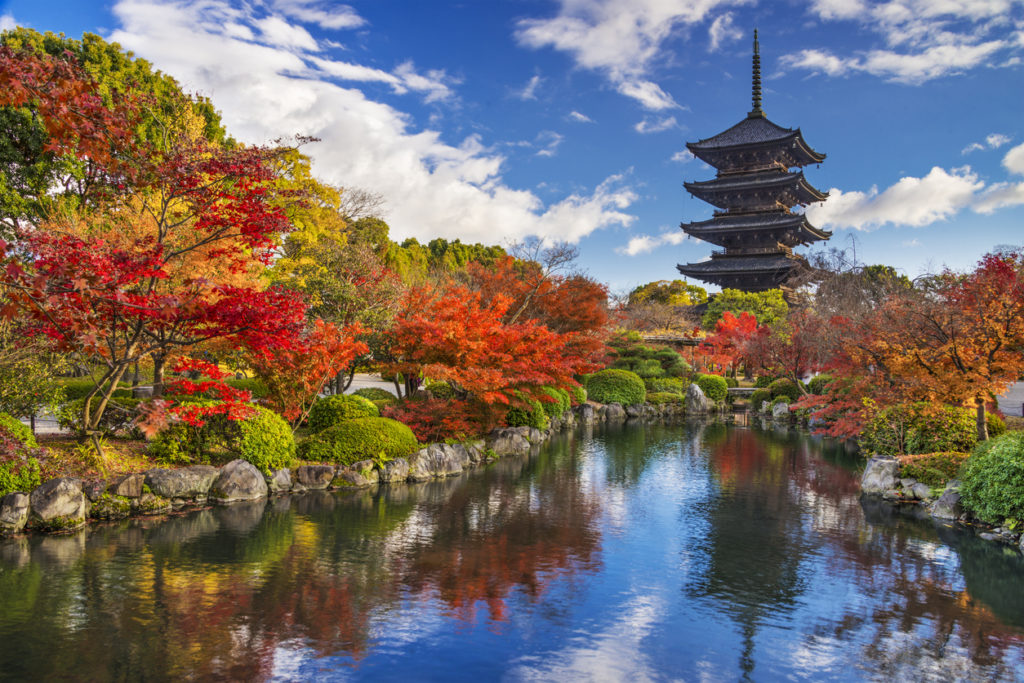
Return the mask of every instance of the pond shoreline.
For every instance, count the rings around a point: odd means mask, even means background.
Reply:
[[[220,467],[195,465],[175,469],[157,468],[107,479],[84,480],[67,476],[48,480],[30,492],[12,492],[0,498],[0,539],[26,533],[59,534],[73,533],[91,523],[121,520],[130,517],[152,517],[213,504],[225,505],[314,490],[357,490],[385,484],[422,482],[456,475],[506,457],[527,455],[560,431],[580,425],[607,422],[669,420],[718,414],[718,410],[687,412],[681,404],[642,404],[624,407],[615,403],[605,405],[586,403],[552,419],[546,431],[530,427],[508,427],[495,429],[485,437],[455,444],[431,443],[406,458],[399,458],[380,464],[368,459],[350,465],[310,464],[264,473],[245,460],[236,459]]]

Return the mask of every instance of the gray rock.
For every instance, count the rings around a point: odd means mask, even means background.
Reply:
[[[931,495],[931,489],[927,484],[921,483],[916,483],[911,486],[909,490],[912,496],[917,499],[922,501],[930,499]],[[907,490],[905,486],[903,490]]]
[[[163,469],[155,469],[145,472],[145,483],[155,495],[164,498],[194,498],[201,495],[208,495],[211,487],[221,474],[217,468],[206,465],[196,465],[173,470]]]
[[[579,416],[579,421],[584,424],[592,424],[597,421],[597,416],[593,405],[587,404],[582,404],[576,408]]]
[[[372,460],[364,460],[347,467],[339,467],[335,477],[331,485],[338,488],[361,488],[376,485],[380,478],[379,473]]]
[[[103,480],[91,480],[82,483],[82,490],[90,502],[94,502],[102,496],[106,489],[106,482]]]
[[[143,492],[139,498],[135,499],[131,499],[132,508],[136,514],[147,515],[159,515],[168,513],[174,508],[171,500],[154,494],[149,492]]]
[[[632,418],[638,418],[646,416],[645,406],[642,404],[636,404],[634,405],[626,406],[625,410],[627,417]]]
[[[619,403],[612,403],[604,406],[604,420],[610,422],[619,422],[627,419],[628,415],[625,409]]]
[[[19,533],[25,526],[29,518],[29,495],[22,492],[13,492],[0,498],[0,535]]]
[[[102,496],[91,504],[90,509],[90,517],[102,520],[113,520],[125,518],[131,514],[132,510],[132,499],[117,495],[113,495],[109,494]]]
[[[142,494],[146,478],[146,474],[135,473],[121,476],[111,481],[107,488],[107,492],[115,496],[119,496],[129,498],[139,498]]]
[[[291,490],[293,485],[291,473],[290,469],[284,468],[275,471],[268,479],[268,488],[270,492],[275,493],[287,492]]]
[[[773,405],[771,411],[773,419],[787,419],[790,415],[790,406],[784,402]]]
[[[940,497],[932,506],[930,512],[931,516],[939,519],[952,520],[958,520],[964,511],[961,504],[961,499],[958,486],[954,486],[954,482],[950,482]]]
[[[770,401],[764,400],[757,411],[763,414],[771,412],[772,406]]]
[[[892,501],[899,501],[902,497],[901,492],[895,489],[891,489],[883,492],[881,497],[885,500]]]
[[[383,483],[399,483],[407,480],[409,473],[409,462],[404,458],[396,458],[385,463],[382,470],[379,474],[379,481]]]
[[[707,413],[711,406],[711,402],[697,384],[691,383],[687,389],[685,403],[688,411],[692,413]]]
[[[488,436],[487,442],[490,449],[499,457],[504,457],[514,455],[524,455],[529,453],[530,449],[530,442],[513,428],[505,428],[492,431]]]
[[[471,465],[475,466],[484,463],[487,459],[485,440],[476,440],[454,445],[457,450],[465,451],[465,456]]]
[[[55,531],[75,529],[85,524],[88,509],[86,497],[82,491],[80,480],[71,478],[58,478],[47,482],[35,489],[30,495],[30,522],[33,527]]]
[[[463,471],[463,465],[469,466],[469,459],[464,450],[460,455],[453,446],[446,444],[431,444],[431,445],[413,454],[408,458],[409,466],[409,479],[415,481],[425,481],[437,477],[444,477],[456,475]]]
[[[228,503],[244,500],[252,500],[267,496],[269,490],[265,478],[253,465],[243,459],[236,459],[225,465],[209,490],[212,499],[220,503]]]
[[[315,490],[326,489],[334,479],[337,467],[328,465],[307,465],[296,468],[294,474],[295,481],[300,484],[306,489]]]
[[[876,456],[869,460],[862,476],[861,487],[863,493],[870,494],[882,494],[896,487],[898,482],[899,464],[897,460],[882,456]]]
[[[999,534],[988,532],[982,532],[977,535],[984,540],[989,541],[998,541],[1002,539]]]
[[[916,479],[912,478],[900,478],[900,484],[904,490],[909,490],[917,483],[918,483]]]

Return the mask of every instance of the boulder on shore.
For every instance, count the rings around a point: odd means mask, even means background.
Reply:
[[[55,531],[75,529],[85,524],[88,511],[88,505],[79,479],[62,477],[45,482],[30,494],[31,526]]]
[[[162,469],[152,469],[145,473],[145,483],[156,496],[169,499],[177,498],[192,499],[208,494],[214,481],[218,479],[220,472],[216,467],[205,465],[195,465],[174,470]]]
[[[20,533],[27,523],[29,516],[29,495],[22,492],[12,492],[0,498],[0,535]]]
[[[862,492],[866,494],[883,495],[888,491],[895,490],[899,481],[899,463],[896,459],[885,456],[875,456],[869,460],[862,476],[861,485]]]
[[[210,489],[210,495],[212,499],[220,503],[228,503],[246,500],[252,500],[267,496],[268,488],[265,478],[255,466],[242,459],[236,459],[225,465]]]
[[[940,497],[932,506],[930,510],[931,516],[938,519],[951,520],[956,520],[960,518],[964,511],[961,504],[961,499],[959,491],[960,482],[957,480],[951,480]]]
[[[709,411],[711,403],[702,390],[696,383],[691,383],[687,389],[685,404],[689,412],[696,413],[705,413]]]

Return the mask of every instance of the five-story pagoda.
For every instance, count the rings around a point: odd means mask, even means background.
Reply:
[[[828,195],[810,185],[798,169],[824,160],[825,155],[814,151],[804,140],[799,129],[786,129],[768,120],[761,108],[760,62],[758,38],[755,29],[753,61],[753,108],[744,120],[713,137],[687,144],[689,151],[718,171],[716,178],[708,181],[683,183],[692,195],[719,208],[710,220],[680,224],[686,234],[725,248],[713,252],[709,260],[677,266],[682,274],[727,288],[749,291],[761,291],[791,284],[810,271],[806,260],[792,252],[794,247],[828,239],[832,233],[813,227],[803,214],[793,212],[791,208],[825,200]]]

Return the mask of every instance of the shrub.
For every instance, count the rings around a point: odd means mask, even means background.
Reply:
[[[777,378],[770,376],[758,376],[755,381],[754,388],[768,388]]]
[[[378,408],[378,411],[383,411],[387,407],[395,405],[398,403],[398,398],[393,397],[389,399],[374,400],[370,401]]]
[[[486,432],[485,417],[475,404],[468,401],[456,399],[451,400],[420,398],[414,398],[398,403],[392,400],[392,404],[382,409],[382,415],[400,422],[408,426],[421,443],[437,442],[451,439],[462,440]]]
[[[319,399],[313,403],[308,415],[307,422],[310,431],[314,433],[332,427],[341,422],[353,419],[369,417],[379,417],[379,410],[369,399],[353,394],[351,395],[334,395]]]
[[[362,397],[371,401],[388,400],[394,401],[398,399],[393,393],[378,387],[367,387],[356,390],[351,394],[353,395]]]
[[[134,426],[134,421],[137,415],[136,409],[143,399],[120,397],[114,396],[108,403],[98,425],[98,430],[105,436],[110,436],[125,431],[135,438],[141,437],[138,431]],[[80,433],[84,428],[81,421],[81,414],[85,404],[85,398],[79,398],[63,406],[58,414],[58,421],[61,427]],[[102,397],[94,396],[90,402],[90,411],[96,411],[102,402]]]
[[[544,405],[539,400],[530,398],[524,398],[526,406],[513,406],[506,414],[505,418],[507,426],[527,426],[542,430],[547,429],[550,424],[549,417],[545,410]]]
[[[570,390],[571,401],[573,405],[581,405],[587,402],[587,390],[582,386],[573,386]]]
[[[757,389],[750,395],[750,405],[753,410],[760,411],[763,401],[771,402],[771,396],[769,391],[766,387]]]
[[[561,389],[550,387],[544,387],[543,390],[545,394],[553,399],[553,402],[548,402],[542,401],[540,402],[546,415],[550,418],[558,418],[570,409],[570,400],[568,392]]]
[[[426,384],[425,389],[430,392],[433,397],[437,399],[451,399],[455,398],[455,392],[452,386],[446,382],[442,381],[428,381]]]
[[[393,419],[378,417],[361,417],[340,422],[313,435],[299,445],[299,455],[304,459],[317,462],[329,462],[347,466],[365,459],[371,459],[378,463],[409,455],[419,449],[419,443],[411,429],[406,425]]]
[[[665,372],[660,362],[656,359],[645,359],[636,363],[633,371],[639,376],[643,378],[651,378],[664,376]]]
[[[913,409],[914,413],[907,441],[907,453],[930,453],[943,451],[970,452],[977,443],[976,417],[973,411],[964,407],[944,406],[937,410],[924,404],[914,404]]]
[[[159,432],[150,444],[148,450],[151,456],[163,463],[177,465],[211,462],[211,456],[219,454],[244,459],[266,474],[294,465],[296,448],[293,434],[287,422],[275,412],[261,406],[253,406],[254,413],[250,417],[240,420],[229,420],[223,415],[208,416],[203,426],[195,427],[179,422]],[[186,402],[197,405],[215,405],[216,401],[200,399]]]
[[[728,388],[735,388],[739,386],[738,380],[733,377],[726,377],[725,380]]]
[[[900,477],[913,478],[932,487],[944,486],[951,479],[955,479],[963,464],[970,455],[964,452],[938,452],[919,455],[907,455],[899,458],[901,466]]]
[[[61,380],[60,383],[64,389],[64,403],[86,398],[85,397],[95,386],[95,382],[90,378],[71,378]],[[133,397],[130,385],[122,382],[112,395],[113,398],[131,398]]]
[[[681,395],[685,395],[688,384],[682,379],[675,377],[667,377],[663,378],[651,378],[644,381],[647,392],[666,393],[673,393]]]
[[[1002,435],[1008,430],[1005,421],[1000,416],[990,412],[986,412],[986,422],[988,434],[991,439]]]
[[[16,418],[6,413],[0,413],[0,431],[5,431],[13,438],[29,448],[38,448],[38,444],[29,426],[24,424]]]
[[[665,392],[652,392],[647,394],[646,399],[647,403],[656,405],[667,404],[681,404],[685,402],[685,397],[677,393]]]
[[[858,437],[858,443],[862,451],[869,455],[899,455],[907,452],[910,431],[914,416],[914,412],[911,406],[903,405],[897,405],[882,410],[877,413],[866,423]]]
[[[811,378],[807,385],[808,392],[815,395],[823,395],[828,385],[832,380],[831,376],[826,374],[820,374]]]
[[[642,379],[634,373],[625,370],[607,369],[595,373],[588,379],[586,388],[589,397],[594,401],[605,404],[614,403],[619,403],[623,405],[633,405],[645,402],[646,391]]]
[[[41,484],[39,457],[44,451],[38,447],[32,434],[18,421],[6,414],[0,412],[0,496],[17,491],[28,493]]]
[[[784,404],[789,405],[791,401],[788,396],[778,396],[772,399],[771,402],[772,407],[780,404]]]
[[[699,375],[696,380],[696,384],[700,387],[704,394],[710,399],[717,402],[724,401],[728,394],[728,386],[724,378],[718,375]]]
[[[979,445],[965,462],[960,472],[961,486],[960,492],[964,506],[985,522],[998,523],[1007,518],[1024,520],[1024,432],[1009,432],[999,437],[988,440]]]
[[[296,449],[294,437],[289,424],[280,415],[264,407],[257,407],[257,413],[251,417],[236,421],[228,421],[228,450],[250,463],[262,472],[268,475],[276,470],[290,467],[294,464]]]
[[[253,400],[258,400],[266,398],[269,393],[269,389],[263,381],[257,378],[235,378],[224,380],[224,383],[231,387],[236,389],[249,391]]]
[[[794,382],[787,378],[780,378],[770,383],[768,389],[773,399],[780,396],[785,396],[789,398],[791,403],[796,401],[800,398],[801,394],[800,390]]]

